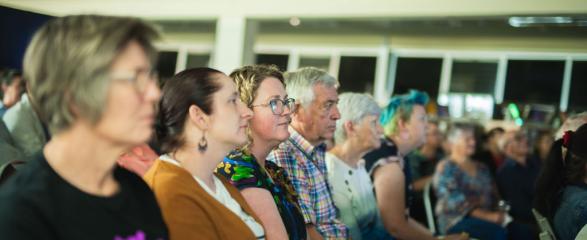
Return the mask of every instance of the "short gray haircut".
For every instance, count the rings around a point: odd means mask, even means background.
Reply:
[[[304,67],[292,72],[288,72],[284,74],[285,80],[287,86],[286,90],[289,97],[296,99],[296,102],[301,104],[302,106],[307,107],[315,98],[314,94],[313,87],[320,84],[327,87],[331,87],[338,88],[339,84],[337,79],[325,71],[314,67]]]
[[[381,109],[375,101],[370,95],[362,93],[344,93],[339,95],[339,99],[338,108],[340,112],[340,119],[336,123],[336,129],[334,135],[336,145],[343,142],[347,139],[347,134],[344,128],[344,124],[349,121],[355,124],[359,123],[367,116],[373,115],[379,117]],[[376,122],[379,124],[379,121]]]
[[[587,123],[587,112],[582,112],[568,117],[556,133],[554,137],[555,137],[555,140],[561,139],[566,131],[574,131],[584,124]]]
[[[93,15],[77,15],[53,19],[41,27],[35,34],[26,51],[23,63],[24,71],[24,77],[29,84],[32,103],[36,106],[41,119],[47,124],[52,134],[57,133],[70,127],[73,122],[80,117],[88,120],[95,125],[101,117],[106,100],[107,92],[110,85],[110,68],[114,60],[129,43],[134,40],[140,44],[154,66],[157,53],[151,42],[159,36],[155,29],[138,18],[101,16]]]
[[[450,127],[447,134],[447,141],[452,144],[453,143],[461,138],[462,138],[464,132],[471,132],[474,136],[475,132],[475,129],[472,123],[455,123],[450,126]]]

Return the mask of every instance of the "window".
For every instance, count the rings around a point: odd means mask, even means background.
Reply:
[[[568,105],[570,111],[578,112],[587,110],[587,94],[584,93],[587,88],[587,61],[574,61],[572,68],[571,82],[569,100]]]
[[[300,69],[302,67],[306,67],[310,66],[325,70],[325,71],[329,71],[330,59],[329,57],[300,57],[299,65]]]
[[[175,74],[177,58],[178,52],[174,51],[161,51],[159,53],[157,67],[158,74],[161,81],[165,81],[167,79],[171,77]]]
[[[454,60],[452,66],[452,70],[450,88],[449,92],[456,93],[484,93],[493,95],[495,86],[495,82],[497,70],[497,62],[484,62],[470,61]]]
[[[558,106],[560,102],[563,75],[564,71],[564,61],[549,61],[527,60],[510,60],[508,62],[504,100],[508,102],[532,104],[545,104]]]
[[[188,54],[187,59],[186,65],[186,69],[200,67],[208,67],[209,65],[210,55],[206,54]]]
[[[287,71],[288,61],[289,57],[288,55],[272,54],[257,54],[256,59],[256,63],[259,64],[273,64],[277,66],[282,71]]]
[[[394,94],[401,94],[405,93],[410,89],[414,89],[426,92],[432,99],[436,99],[438,95],[442,63],[442,59],[438,58],[410,58],[400,57],[397,62],[395,83],[394,90]]]
[[[360,92],[373,93],[373,86],[375,78],[375,73],[376,57],[346,57],[342,56],[340,61],[339,76],[338,76],[340,84],[339,92]]]

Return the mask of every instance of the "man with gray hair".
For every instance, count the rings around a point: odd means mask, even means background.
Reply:
[[[327,181],[326,166],[324,158],[326,149],[325,140],[332,138],[336,129],[336,121],[341,117],[337,107],[338,97],[337,90],[339,82],[325,71],[312,67],[306,67],[290,73],[285,74],[288,95],[296,100],[297,108],[293,114],[289,130],[291,135],[289,139],[269,154],[268,160],[273,161],[286,170],[298,195],[298,199],[306,225],[307,231],[311,239],[346,239],[348,235],[348,229],[340,220],[336,219],[336,211]]]

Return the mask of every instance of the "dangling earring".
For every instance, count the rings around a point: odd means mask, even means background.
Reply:
[[[198,143],[198,150],[201,154],[202,153],[206,151],[208,146],[207,139],[205,137],[205,132],[203,132],[203,134],[199,142]]]

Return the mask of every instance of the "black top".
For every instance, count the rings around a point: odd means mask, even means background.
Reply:
[[[114,176],[119,185],[119,192],[109,197],[100,197],[83,192],[61,178],[50,166],[42,154],[35,156],[0,188],[0,238],[5,239],[136,239],[168,239],[168,232],[154,195],[143,180],[136,175],[117,166],[114,172]]]
[[[509,202],[511,209],[509,213],[516,220],[532,224],[536,223],[531,210],[534,197],[534,190],[535,182],[540,171],[540,163],[536,159],[530,158],[527,159],[526,166],[523,166],[514,160],[505,158],[506,159],[502,167],[497,171],[497,183],[499,191],[503,199]]]
[[[381,147],[366,154],[363,158],[365,161],[365,166],[367,170],[370,174],[373,181],[373,173],[375,169],[385,163],[381,162],[381,161],[389,157],[394,156],[401,159],[397,146],[389,139],[382,139]],[[413,198],[412,179],[411,168],[408,161],[404,159],[404,165],[402,170],[404,174],[405,178],[405,183],[404,190],[406,209],[408,209],[412,206]]]

